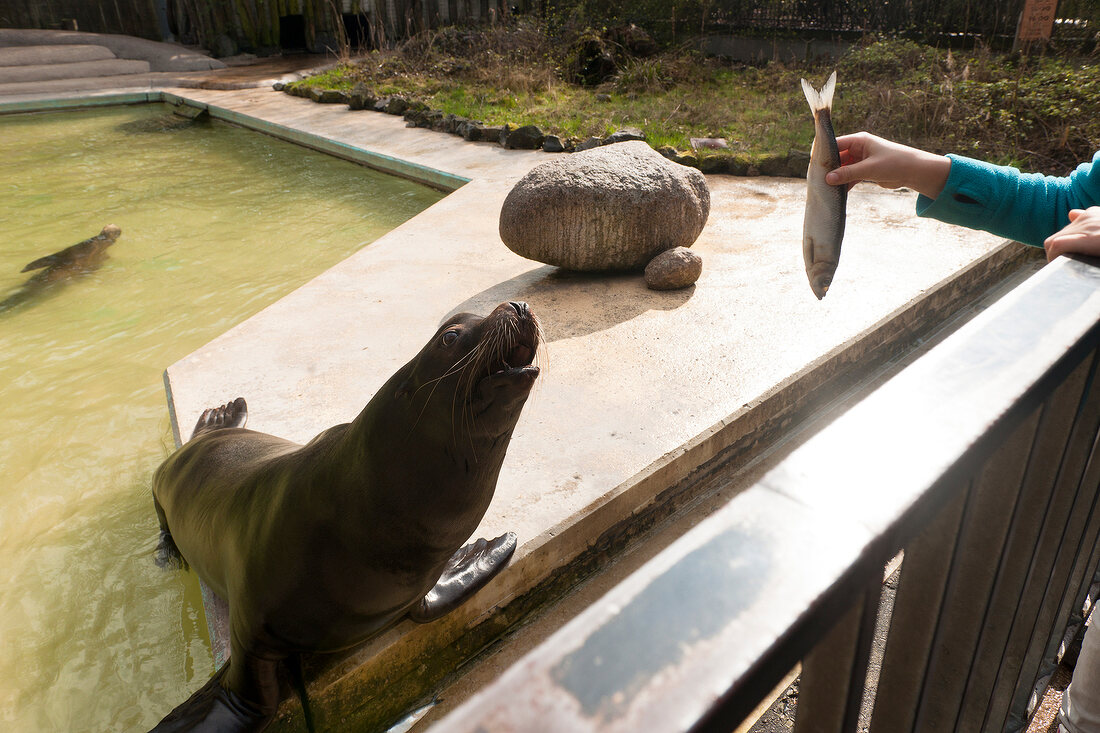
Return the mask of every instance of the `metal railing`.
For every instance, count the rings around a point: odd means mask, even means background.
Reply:
[[[433,731],[731,731],[800,661],[802,665],[796,731],[854,731],[864,694],[875,695],[871,732],[1020,730],[1035,680],[1051,669],[1066,626],[1078,612],[1100,558],[1100,452],[1100,386],[1096,379],[1100,325],[1100,269],[1086,262],[1060,257],[811,438],[755,484],[684,535],[436,725]],[[885,563],[901,549],[905,555],[877,686],[868,686],[866,676]]]

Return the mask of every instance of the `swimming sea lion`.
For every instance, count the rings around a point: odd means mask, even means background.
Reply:
[[[95,236],[27,264],[20,272],[41,270],[30,278],[0,304],[0,312],[26,301],[49,284],[91,272],[99,268],[107,257],[107,248],[115,243],[121,232],[119,226],[108,224]]]
[[[255,731],[268,725],[280,700],[277,668],[280,661],[303,652],[342,650],[364,641],[407,615],[417,622],[428,622],[455,608],[503,568],[516,546],[513,533],[463,546],[481,520],[491,500],[510,437],[540,369],[532,363],[539,342],[537,322],[526,303],[502,303],[487,317],[461,313],[448,319],[418,354],[383,385],[353,422],[329,428],[304,446],[243,428],[247,411],[243,398],[203,413],[189,442],[157,468],[153,481],[154,502],[161,528],[160,563],[181,556],[229,605],[231,658],[205,686],[165,718],[155,730]]]

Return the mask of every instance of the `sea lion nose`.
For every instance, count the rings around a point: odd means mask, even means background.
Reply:
[[[521,317],[527,317],[529,314],[529,309],[528,305],[524,302],[510,301],[510,305],[514,308]]]

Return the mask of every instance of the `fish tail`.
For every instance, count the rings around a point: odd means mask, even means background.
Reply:
[[[804,78],[800,80],[804,92],[811,109],[815,114],[823,110],[831,111],[836,81],[836,71],[834,71],[820,90],[815,90],[811,84]]]

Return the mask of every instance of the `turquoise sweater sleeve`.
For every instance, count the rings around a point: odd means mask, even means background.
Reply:
[[[952,162],[947,181],[941,194],[935,200],[920,194],[916,206],[917,214],[950,223],[986,231],[1027,244],[1041,247],[1048,236],[1068,225],[1068,210],[1100,205],[1100,152],[1096,152],[1091,163],[1082,163],[1067,177],[1046,176],[1039,174],[1025,174],[1014,168],[994,165],[960,156],[948,155]]]

